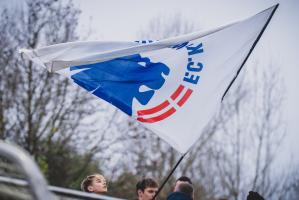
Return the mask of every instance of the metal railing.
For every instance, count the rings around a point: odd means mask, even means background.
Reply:
[[[0,156],[4,157],[8,160],[20,167],[21,171],[22,172],[23,172],[25,176],[28,181],[30,190],[31,191],[34,198],[34,199],[39,200],[52,200],[56,199],[54,195],[47,189],[47,184],[39,169],[29,154],[20,148],[14,145],[8,144],[2,141],[0,141]]]
[[[5,157],[6,159],[19,166],[26,178],[26,180],[23,180],[4,176],[0,176],[0,183],[21,187],[25,187],[29,186],[29,188],[35,200],[57,200],[57,197],[53,193],[57,194],[61,196],[73,198],[93,200],[125,200],[122,199],[111,197],[104,195],[93,194],[79,191],[75,190],[52,186],[48,186],[45,180],[38,167],[33,160],[29,154],[20,148],[14,145],[6,143],[0,140],[0,156]]]
[[[124,200],[126,199],[122,199],[108,196],[89,193],[83,192],[76,190],[53,186],[48,186],[48,190],[56,194],[66,197],[83,199],[90,200]],[[22,187],[24,187],[28,186],[28,182],[24,180],[9,177],[1,176],[0,177],[0,183]]]

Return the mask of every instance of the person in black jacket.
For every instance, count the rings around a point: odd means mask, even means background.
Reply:
[[[250,191],[247,197],[247,200],[265,200],[260,194],[256,192]]]
[[[193,200],[194,198],[194,192],[193,187],[190,183],[186,182],[181,182],[183,183],[178,184],[176,188],[175,187],[175,191],[170,194],[167,198],[167,200]]]

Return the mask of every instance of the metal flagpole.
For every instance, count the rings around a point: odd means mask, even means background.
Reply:
[[[256,45],[264,32],[272,18],[275,12],[279,5],[280,4],[276,4],[272,12],[266,22],[264,26],[260,32],[258,36],[253,44],[251,48],[241,65],[237,72],[236,76],[233,79],[230,83],[223,95],[221,100],[222,102],[224,98],[228,91],[239,74],[241,70],[245,64],[247,60],[251,54]]]
[[[167,182],[178,166],[188,152],[184,153],[186,154],[183,154],[176,164],[171,171],[167,177],[163,182],[159,188],[157,192],[153,198],[153,200],[155,199],[163,188],[164,186]]]

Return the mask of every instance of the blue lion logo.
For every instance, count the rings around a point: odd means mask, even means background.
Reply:
[[[89,91],[92,91],[93,94],[103,99],[117,107],[129,115],[132,115],[132,102],[134,97],[143,105],[147,104],[153,96],[155,91],[161,88],[166,80],[161,74],[168,75],[170,70],[165,64],[159,62],[155,63],[151,62],[149,58],[143,58],[138,54],[127,56],[107,61],[98,63],[71,67],[70,70],[81,70],[70,77],[79,85]],[[139,89],[143,84],[153,90],[142,92],[140,92]],[[139,64],[143,62],[143,65]]]

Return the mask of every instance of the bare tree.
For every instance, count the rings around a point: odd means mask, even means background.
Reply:
[[[176,36],[192,32],[196,28],[193,23],[184,18],[181,14],[177,13],[174,14],[169,16],[162,15],[158,15],[150,20],[149,24],[147,24],[147,27],[141,30],[138,34],[138,36],[142,39],[149,39],[158,40]]]
[[[223,193],[234,199],[244,199],[249,190],[257,191],[267,198],[274,199],[279,197],[280,188],[282,188],[284,175],[279,176],[275,170],[274,160],[285,133],[285,127],[282,118],[282,111],[281,107],[283,100],[283,84],[280,78],[273,69],[274,65],[269,65],[269,68],[262,72],[260,67],[256,67],[254,71],[251,71],[253,76],[247,76],[236,83],[224,100],[219,114],[218,121],[220,127],[214,140],[215,141],[209,144],[213,158],[209,166],[215,166],[214,173],[217,178],[213,177],[213,179],[218,179],[218,185],[219,189],[217,192]],[[250,70],[245,72],[249,74]],[[255,66],[259,66],[256,62]]]
[[[67,165],[62,164],[69,156],[73,157],[73,151],[86,156],[80,159],[81,166],[72,172],[72,178],[76,178],[87,169],[95,154],[103,150],[106,146],[91,142],[97,140],[104,143],[107,133],[94,124],[100,120],[94,116],[105,109],[94,102],[94,98],[78,87],[74,87],[69,80],[61,76],[49,73],[31,62],[21,58],[17,50],[21,48],[33,49],[46,45],[77,40],[76,28],[80,11],[73,5],[72,0],[67,1],[45,0],[27,0],[21,2],[17,8],[1,10],[0,68],[0,135],[1,139],[13,141],[27,150],[37,161],[45,172],[58,171]],[[53,184],[63,182],[64,176],[54,175],[60,180],[49,180]],[[53,173],[49,178],[54,177]]]
[[[299,173],[298,166],[296,166],[293,171],[288,178],[289,178],[288,181],[289,184],[286,184],[286,187],[282,189],[284,190],[282,191],[287,191],[289,192],[285,195],[286,194],[281,194],[281,197],[278,199],[281,200],[286,199],[295,200],[299,198]],[[285,198],[286,197],[288,198]]]

